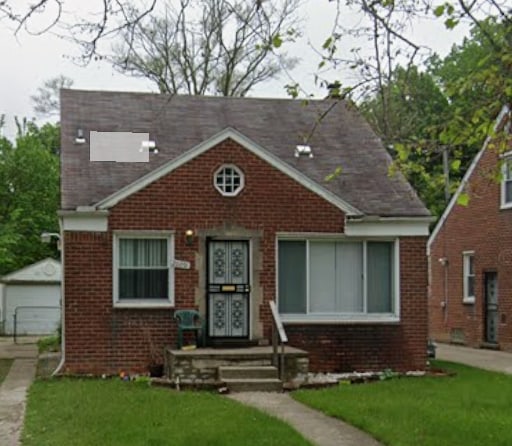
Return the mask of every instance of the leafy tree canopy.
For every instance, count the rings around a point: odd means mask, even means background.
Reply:
[[[470,36],[459,45],[455,46],[446,57],[432,56],[422,71],[414,65],[396,68],[388,81],[382,82],[376,93],[368,96],[361,102],[360,108],[374,128],[392,150],[398,168],[404,173],[434,215],[439,216],[445,205],[445,190],[454,191],[474,156],[482,146],[486,136],[492,133],[494,119],[503,105],[511,100],[511,64],[512,58],[506,54],[510,24],[493,18],[488,18],[484,21],[473,23]],[[447,157],[443,165],[443,156]]]
[[[6,138],[0,137],[0,276],[49,256],[57,257],[56,246],[41,243],[40,234],[45,231],[58,232],[57,212],[59,200],[59,161],[56,153],[59,146],[60,130],[56,125],[46,124],[39,129],[34,123],[25,121],[17,122],[18,134],[14,145]]]

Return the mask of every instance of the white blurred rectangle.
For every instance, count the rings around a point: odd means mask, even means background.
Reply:
[[[149,150],[145,148],[141,150],[144,142],[149,140],[149,133],[117,132],[106,132],[90,131],[90,161],[105,161],[128,162],[149,162]]]

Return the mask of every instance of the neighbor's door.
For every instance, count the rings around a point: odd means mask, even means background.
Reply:
[[[498,297],[497,276],[497,272],[485,272],[485,315],[486,337],[486,342],[493,343],[498,343]]]
[[[250,293],[249,272],[249,243],[245,241],[219,240],[208,240],[208,337],[213,338],[249,338],[249,297]]]

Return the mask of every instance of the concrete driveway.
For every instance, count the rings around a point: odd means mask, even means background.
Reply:
[[[18,337],[15,344],[12,337],[0,337],[0,359],[9,359],[32,358],[37,358],[38,351],[37,344],[38,337]]]
[[[512,353],[485,349],[478,349],[438,343],[436,353],[437,359],[460,363],[483,369],[505,373],[512,374]]]

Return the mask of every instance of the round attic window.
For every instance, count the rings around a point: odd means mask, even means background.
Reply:
[[[242,171],[236,166],[231,164],[227,164],[220,167],[214,174],[214,185],[218,192],[224,196],[231,197],[238,195],[244,187],[244,176]]]

